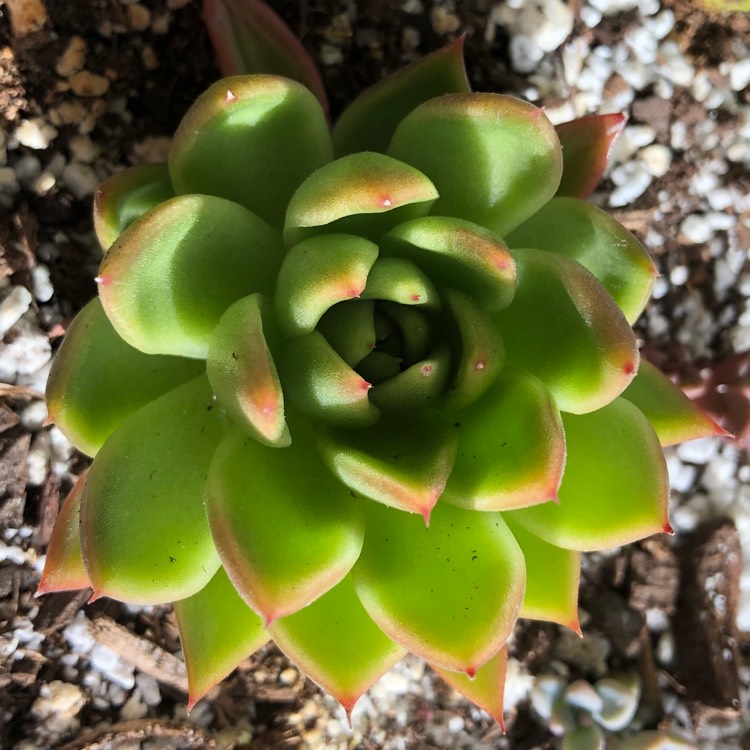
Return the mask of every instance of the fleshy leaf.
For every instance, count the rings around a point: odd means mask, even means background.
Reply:
[[[106,595],[130,603],[153,604],[178,600],[196,593],[211,579],[219,564],[204,511],[203,487],[210,460],[226,426],[226,417],[216,404],[206,379],[202,377],[175,389],[144,407],[124,421],[106,442],[90,468],[81,504],[81,542],[83,557],[96,597]]]
[[[390,321],[395,325],[401,336],[404,363],[408,366],[422,359],[428,354],[432,337],[432,327],[428,318],[422,311],[415,307],[386,302],[380,302],[379,311],[385,313]]]
[[[355,234],[375,241],[395,226],[405,221],[426,215],[438,196],[435,186],[426,176],[407,164],[379,153],[365,152],[343,157],[324,166],[309,176],[294,194],[288,207],[284,229],[285,241],[289,247],[314,234],[341,232]]]
[[[259,0],[204,0],[203,11],[206,26],[223,76],[233,76],[239,74],[275,74],[300,82],[315,94],[324,110],[328,110],[327,98],[322,80],[314,62],[301,43],[285,23],[266,3]]]
[[[506,646],[478,669],[475,676],[471,678],[464,673],[447,670],[437,665],[430,665],[446,683],[480,708],[487,712],[499,725],[504,730],[503,712],[504,698],[504,690],[508,655]]]
[[[238,592],[268,624],[309,604],[342,580],[359,556],[364,532],[361,510],[348,489],[332,476],[318,455],[309,436],[300,425],[292,431],[292,444],[289,448],[277,449],[264,446],[236,431],[228,434],[219,447],[210,468],[206,491],[206,507],[214,539],[224,567]]]
[[[312,332],[320,319],[329,308],[340,302],[359,297],[364,290],[369,272],[378,255],[378,246],[367,240],[353,235],[341,234],[328,234],[310,238],[293,247],[287,254],[280,269],[276,285],[275,303],[279,325],[286,336],[300,336]]]
[[[489,315],[467,296],[452,289],[444,290],[447,310],[450,314],[449,323],[446,327],[449,333],[453,333],[453,351],[459,353],[459,357],[454,361],[445,408],[451,410],[460,410],[480,398],[491,386],[502,369],[505,359],[505,350],[501,337]]]
[[[349,714],[363,693],[407,652],[389,639],[370,618],[357,597],[351,576],[346,576],[341,582],[310,605],[292,615],[280,619],[270,628],[274,641],[284,653],[312,679],[338,700]]]
[[[170,176],[177,194],[196,193],[218,196],[241,204],[276,228],[282,228],[286,208],[294,192],[308,175],[332,158],[332,149],[325,116],[317,100],[303,85],[284,78],[262,75],[224,77],[198,98],[183,119],[173,139],[169,159]]]
[[[171,354],[197,358],[206,358],[211,334],[225,310],[236,300],[253,292],[272,293],[282,254],[279,235],[259,218],[235,203],[208,195],[185,195],[166,201],[130,226],[105,256],[98,277],[100,297],[106,313],[120,336],[133,346],[148,354]]]
[[[203,368],[202,363],[183,358],[167,356],[148,356],[123,341],[111,325],[98,299],[93,299],[78,315],[69,328],[51,367],[46,394],[49,417],[78,449],[90,456],[95,455],[107,438],[125,418],[157,397],[198,376]]]
[[[513,231],[506,239],[510,247],[531,247],[557,253],[576,260],[589,270],[611,294],[631,324],[639,317],[650,297],[657,271],[647,252],[634,236],[604,211],[594,206],[574,198],[558,197],[548,202],[529,220]]]
[[[482,398],[457,415],[458,451],[455,465],[443,496],[444,501],[469,509],[487,511],[524,507],[556,498],[565,463],[565,438],[559,411],[541,382],[529,374],[504,372]]]
[[[726,431],[694,405],[677,385],[646,360],[641,360],[639,370],[632,382],[623,393],[623,397],[635,405],[646,417],[656,432],[662,445],[667,446],[694,439],[706,437],[725,436]]]
[[[520,612],[521,617],[537,620],[556,622],[581,634],[578,616],[578,601],[580,570],[580,552],[561,548],[549,543],[522,527],[507,514],[504,517],[523,553],[526,563],[526,590]]]
[[[554,195],[559,184],[562,170],[562,152],[554,128],[541,110],[527,102],[500,94],[474,93],[446,95],[424,103],[405,118],[398,127],[388,149],[388,154],[417,168],[433,181],[440,196],[432,210],[432,214],[460,217],[486,227],[502,237],[532,215]]]
[[[524,249],[514,251],[518,276],[517,290],[513,303],[495,316],[506,347],[508,360],[539,377],[551,393],[561,411],[586,414],[612,401],[628,386],[638,368],[639,356],[635,336],[629,324],[609,293],[587,269],[571,259],[541,250]]]
[[[408,420],[383,419],[376,425],[360,430],[323,430],[317,436],[319,449],[330,470],[345,484],[356,492],[389,506],[421,515],[427,520],[433,507],[442,493],[453,465],[457,441],[454,429],[434,415],[411,416]]]
[[[310,416],[324,422],[350,427],[374,424],[379,418],[379,410],[369,401],[368,394],[372,386],[345,363],[320,332],[316,330],[304,337],[292,339],[287,343],[281,370],[281,375],[285,393],[296,406]]]
[[[93,206],[94,229],[102,249],[106,251],[132,222],[158,204],[174,196],[167,164],[142,164],[124,170],[113,175],[99,185],[94,197]]]
[[[512,517],[533,533],[552,544],[569,549],[585,551],[605,549],[625,544],[668,529],[667,508],[669,489],[665,461],[656,435],[641,412],[627,400],[620,398],[600,409],[585,415],[563,415],[567,444],[567,462],[559,494],[560,504],[549,503],[512,512]]]
[[[81,552],[79,521],[81,499],[88,473],[87,469],[79,478],[61,506],[48,546],[44,568],[35,596],[56,592],[87,588],[91,585],[85,568]]]
[[[599,182],[605,170],[613,146],[624,128],[627,121],[626,116],[620,113],[587,116],[559,125],[555,128],[563,150],[563,172],[557,194],[584,199],[589,197]]]
[[[273,324],[271,300],[257,293],[237,301],[223,315],[212,337],[207,360],[207,374],[212,387],[222,405],[233,419],[256,439],[268,445],[287,446],[291,441],[284,415],[284,398],[273,357],[267,343],[266,330]]]
[[[381,246],[381,254],[408,258],[427,271],[433,280],[465,292],[484,308],[491,310],[501,309],[509,305],[514,295],[516,277],[514,261],[505,244],[491,232],[471,223],[451,218],[431,216],[402,224],[385,237]]]
[[[355,301],[348,303],[344,302],[329,309],[319,321],[317,328],[347,365],[353,367],[367,356],[373,349],[376,343],[376,334],[374,324],[374,303],[369,301]]]
[[[367,507],[367,530],[362,554],[353,571],[355,586],[365,609],[386,634],[412,652],[447,669],[465,672],[471,676],[504,645],[512,629],[523,597],[525,576],[523,554],[499,513],[476,513],[439,502],[433,510],[429,528],[425,528],[422,518],[370,502]]]
[[[366,151],[385,152],[394,132],[403,118],[419,105],[435,97],[450,93],[464,93],[470,91],[463,60],[463,35],[458,40],[393,74],[360,95],[342,114],[334,128],[333,135],[334,147],[337,155]]]
[[[264,629],[262,620],[241,598],[235,590],[223,568],[219,569],[203,589],[189,597],[175,602],[174,607],[187,669],[189,692],[188,709],[192,708],[212,687],[220,682],[240,663],[268,641],[270,636]]]
[[[391,257],[378,259],[373,266],[368,277],[365,289],[362,294],[363,299],[373,299],[388,300],[399,304],[435,307],[440,304],[437,290],[426,273],[408,259]]]

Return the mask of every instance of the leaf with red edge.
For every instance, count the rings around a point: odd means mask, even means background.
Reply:
[[[557,195],[581,198],[585,199],[589,197],[602,177],[607,165],[612,148],[626,125],[627,117],[621,113],[587,116],[559,125],[555,128],[563,149],[563,172]]]
[[[220,568],[203,589],[189,597],[175,602],[174,607],[187,670],[189,691],[188,711],[213,687],[220,682],[240,663],[268,641],[270,636],[264,629],[262,620],[242,599],[232,585],[224,569]]]
[[[407,653],[403,648],[388,638],[372,620],[358,599],[351,576],[347,576],[337,585],[313,603],[296,613],[275,622],[270,629],[275,643],[302,671],[336,698],[349,714],[362,694],[392,666]]]
[[[454,42],[393,74],[363,93],[345,109],[335,126],[333,133],[334,149],[338,156],[361,151],[372,151],[385,152],[400,121],[419,105],[433,98],[450,93],[464,93],[470,91],[463,60],[464,35]]]
[[[322,79],[311,57],[302,44],[279,16],[265,3],[260,0],[204,0],[203,10],[206,26],[223,76],[264,73],[280,75],[300,82],[313,92],[327,113],[328,103]]]
[[[84,564],[81,551],[79,524],[80,504],[88,473],[88,469],[79,478],[62,505],[54,527],[47,551],[44,569],[35,596],[54,592],[83,589],[91,586]]]
[[[667,446],[698,438],[721,436],[730,434],[695,405],[683,392],[680,388],[648,361],[642,360],[637,375],[622,395],[636,406],[646,417],[656,432],[662,445]]]
[[[430,663],[431,668],[449,685],[477,706],[487,712],[498,724],[504,732],[503,710],[504,700],[504,690],[506,674],[508,653],[507,647],[503,647],[499,652],[478,669],[476,674],[472,679],[463,673],[448,670]]]

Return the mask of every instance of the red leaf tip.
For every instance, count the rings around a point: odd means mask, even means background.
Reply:
[[[676,533],[675,532],[668,520],[663,525],[662,529],[662,533],[668,534],[668,535],[672,536]]]
[[[229,89],[228,88],[225,94],[224,100],[227,104],[233,102],[237,100],[237,96]]]

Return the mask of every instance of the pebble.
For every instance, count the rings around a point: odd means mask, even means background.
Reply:
[[[87,42],[81,36],[74,36],[70,40],[65,50],[55,66],[56,73],[61,77],[68,78],[82,70],[84,66],[88,48]]]
[[[662,177],[668,173],[671,167],[672,161],[672,155],[671,151],[668,147],[661,144],[653,144],[642,149],[638,154],[639,159],[645,164],[649,172],[652,176],[657,178]]]
[[[66,186],[74,196],[80,200],[93,195],[100,181],[96,173],[89,165],[76,162],[72,162],[67,165],[63,171],[62,179]]]
[[[690,214],[680,223],[680,232],[686,242],[693,244],[702,244],[710,240],[714,233],[709,223],[704,215],[696,214]]]
[[[689,277],[689,270],[685,265],[680,265],[672,268],[669,274],[670,283],[674,286],[680,286],[686,283]]]
[[[41,116],[27,120],[22,120],[13,135],[16,140],[22,145],[35,150],[42,150],[47,149],[59,132]]]
[[[44,27],[48,19],[46,9],[43,0],[4,0],[9,12],[11,28],[14,36],[18,37],[22,37],[40,30]]]
[[[8,333],[8,337],[13,334],[11,340],[6,343],[0,344],[0,381],[8,383],[16,383],[19,376],[32,374],[47,363],[51,356],[51,348],[48,338],[35,325],[22,317]]]
[[[143,5],[136,3],[127,6],[128,23],[131,29],[135,31],[142,32],[148,29],[151,24],[151,11]]]
[[[731,68],[729,78],[730,88],[734,91],[741,91],[750,85],[750,57],[747,57],[734,63]]]
[[[676,454],[671,454],[667,459],[667,466],[671,488],[682,493],[686,493],[693,487],[697,473],[696,467],[690,464],[684,463]]]
[[[30,188],[41,173],[42,169],[40,160],[35,156],[31,154],[24,154],[14,165],[16,176],[23,187]]]
[[[31,706],[31,714],[46,725],[45,730],[58,734],[78,728],[78,722],[75,718],[87,702],[85,693],[76,685],[58,680],[54,680],[48,683],[43,683],[38,697]]]
[[[680,444],[676,449],[677,456],[683,461],[699,465],[704,465],[708,463],[717,455],[719,447],[719,439],[707,437]]]
[[[297,682],[299,678],[299,674],[297,670],[291,667],[282,671],[279,676],[280,681],[285,685],[289,686],[293,685]]]
[[[12,287],[10,292],[5,297],[0,304],[0,338],[4,337],[7,332],[11,329],[26,312],[31,304],[33,298],[30,292],[23,286],[17,285]]]
[[[110,84],[109,79],[104,76],[98,75],[86,70],[82,70],[70,77],[70,85],[73,92],[80,97],[100,97],[108,91]]]
[[[610,194],[608,203],[612,207],[620,207],[629,205],[637,198],[644,193],[652,181],[652,177],[644,165],[638,161],[631,161],[614,168],[610,176],[617,187]]]
[[[101,152],[101,147],[93,142],[89,135],[75,134],[69,141],[68,145],[72,158],[77,161],[89,164],[96,160],[99,156]]]

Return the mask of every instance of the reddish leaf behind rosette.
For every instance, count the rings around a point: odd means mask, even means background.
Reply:
[[[556,126],[556,131],[563,149],[563,174],[556,195],[585,199],[589,197],[599,182],[607,165],[612,148],[625,126],[628,117],[621,113],[587,116]]]
[[[445,682],[491,716],[504,732],[503,712],[504,696],[508,651],[505,646],[478,670],[475,676],[471,678],[460,672],[450,671],[436,665],[430,665]]]
[[[204,16],[206,25],[222,74],[226,76],[249,73],[264,73],[281,75],[300,82],[313,92],[327,113],[328,102],[322,79],[312,59],[301,43],[277,14],[265,3],[258,0],[204,0]]]
[[[88,470],[82,474],[65,500],[56,521],[47,551],[45,566],[35,596],[54,592],[83,589],[91,586],[83,561],[80,542],[79,523],[80,503],[88,473]]]

